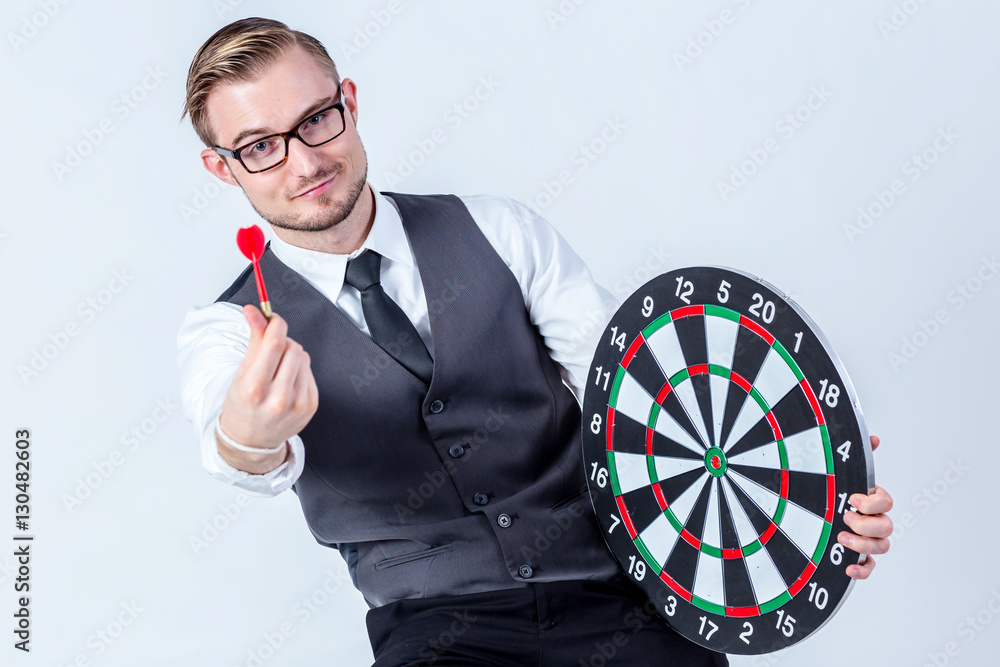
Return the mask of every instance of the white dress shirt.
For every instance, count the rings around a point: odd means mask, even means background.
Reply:
[[[502,197],[480,195],[460,197],[479,228],[518,281],[531,322],[537,327],[553,360],[558,364],[563,379],[581,403],[590,366],[600,335],[620,303],[611,293],[595,283],[587,266],[552,225],[518,201]],[[300,436],[289,438],[290,452],[285,462],[266,474],[251,474],[230,466],[218,452],[215,431],[227,392],[246,351],[251,331],[240,306],[226,301],[188,310],[178,334],[178,360],[181,379],[181,398],[184,415],[193,423],[201,441],[202,463],[211,476],[255,494],[273,496],[291,487],[303,470],[305,453]],[[426,298],[409,242],[394,202],[373,188],[375,215],[369,234],[358,250],[348,256],[308,250],[273,237],[270,246],[272,252],[336,305],[360,329],[370,336],[363,314],[359,291],[344,282],[347,261],[369,248],[381,254],[381,285],[413,323],[433,359],[434,353]]]

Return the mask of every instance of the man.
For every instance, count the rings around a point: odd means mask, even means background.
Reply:
[[[596,646],[625,635],[609,663],[726,665],[726,658],[683,640],[652,614],[641,593],[624,578],[602,540],[586,491],[579,440],[580,404],[596,339],[616,304],[552,226],[514,201],[498,198],[378,194],[367,182],[367,158],[357,131],[357,85],[340,77],[321,43],[276,21],[253,18],[227,25],[202,46],[188,73],[186,112],[207,148],[200,154],[206,169],[241,190],[276,235],[260,262],[275,314],[269,322],[256,307],[254,280],[246,270],[214,305],[189,311],[178,337],[184,409],[201,435],[205,465],[216,478],[271,496],[293,487],[316,540],[340,550],[371,609],[366,620],[377,664],[588,664]],[[883,553],[891,526],[887,493],[851,499],[866,516],[852,516],[846,546],[863,553]],[[865,579],[874,565],[872,559],[847,573]],[[588,323],[582,313],[604,312],[604,321]],[[546,543],[536,539],[555,528],[559,536]]]

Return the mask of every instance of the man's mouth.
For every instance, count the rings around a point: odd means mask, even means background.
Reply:
[[[312,188],[297,195],[293,198],[314,198],[324,193],[328,188],[337,175],[333,175],[327,180],[317,185]]]

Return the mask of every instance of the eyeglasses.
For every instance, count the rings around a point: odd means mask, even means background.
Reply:
[[[263,172],[283,164],[287,159],[289,142],[294,136],[307,146],[316,147],[333,140],[345,131],[344,105],[342,100],[314,113],[291,130],[287,132],[273,134],[257,139],[232,150],[217,147],[213,148],[218,154],[235,159],[251,174]],[[333,109],[340,113],[332,113]]]

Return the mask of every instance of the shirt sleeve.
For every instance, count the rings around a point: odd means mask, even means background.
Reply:
[[[289,454],[287,460],[269,473],[253,474],[233,468],[221,456],[218,450],[215,432],[226,394],[245,355],[251,332],[239,306],[221,301],[208,306],[193,308],[186,313],[177,337],[178,363],[181,381],[181,402],[184,415],[193,424],[200,442],[202,465],[212,477],[256,495],[274,496],[291,487],[301,474],[304,464],[304,445],[297,434],[289,439]]]
[[[559,365],[562,377],[581,405],[592,359],[604,330],[620,303],[612,293],[595,282],[589,269],[565,239],[548,221],[528,207],[512,199],[500,197],[473,196],[462,198],[473,218],[510,269],[520,285],[531,322],[537,327],[553,360]]]

